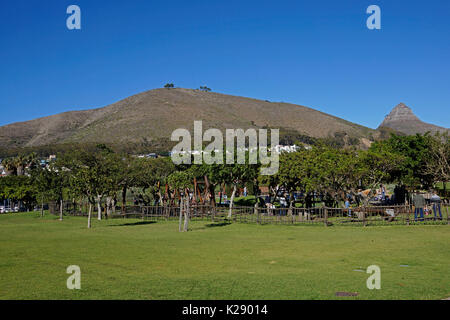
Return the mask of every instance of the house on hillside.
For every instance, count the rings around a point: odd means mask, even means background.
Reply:
[[[139,155],[136,157],[141,158],[158,158],[158,155],[155,153],[148,153],[150,154],[145,154]]]
[[[279,154],[280,154],[283,152],[288,152],[286,153],[294,152],[298,151],[301,147],[300,146],[292,145],[278,145],[274,147],[273,148],[272,150]]]

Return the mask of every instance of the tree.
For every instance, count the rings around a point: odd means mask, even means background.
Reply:
[[[428,160],[430,151],[430,146],[433,142],[432,137],[428,133],[424,135],[419,134],[407,136],[400,136],[393,134],[388,140],[374,142],[369,150],[373,151],[379,154],[388,153],[394,154],[403,158],[397,169],[392,174],[393,179],[401,183],[415,188],[420,187],[430,187],[433,183],[432,175],[424,169]]]
[[[234,204],[234,201],[238,185],[243,185],[247,182],[256,182],[259,172],[260,165],[253,164],[249,164],[248,157],[248,152],[247,154],[247,159],[244,164],[237,164],[235,161],[235,164],[225,164],[221,166],[220,175],[222,176],[223,182],[227,184],[231,184],[233,188],[232,193],[230,200],[228,218],[229,220],[232,216],[232,212]]]
[[[309,192],[314,190],[316,186],[312,179],[312,171],[314,168],[314,161],[312,161],[312,153],[309,151],[304,149],[299,151],[291,153],[282,153],[280,157],[280,165],[278,174],[276,175],[279,185],[284,187],[290,196],[289,210],[287,214],[291,215],[294,204],[294,191],[300,191]],[[277,194],[278,192],[279,186],[277,189]]]
[[[26,163],[26,159],[25,156],[21,155],[19,155],[13,159],[14,167],[15,165],[17,175],[19,176],[23,176],[24,174],[25,167]]]
[[[164,88],[168,89],[173,88],[174,88],[174,84],[172,83],[166,83],[164,86]]]
[[[118,191],[120,178],[119,167],[121,158],[110,149],[104,145],[98,145],[95,152],[91,152],[84,150],[77,150],[67,154],[61,160],[61,167],[67,170],[70,186],[73,191],[86,197],[89,201],[88,228],[91,228],[91,219],[92,207],[97,202],[98,220],[101,220],[102,206],[102,199],[106,196],[110,196]]]
[[[179,229],[180,233],[183,230],[184,232],[188,231],[188,227],[190,212],[190,205],[189,207],[190,199],[190,190],[188,190],[192,187],[193,175],[188,171],[176,171],[168,176],[168,182],[170,186],[179,192],[180,196],[180,210]],[[182,217],[184,213],[184,226],[182,230],[181,225],[182,227]]]
[[[2,159],[2,164],[5,169],[6,175],[8,176],[13,175],[17,175],[17,169],[15,165],[14,160],[13,158]]]
[[[119,179],[119,183],[118,187],[120,187],[121,191],[122,202],[122,206],[121,210],[123,215],[125,213],[126,199],[127,191],[130,187],[134,186],[141,175],[140,172],[141,167],[139,162],[142,159],[133,157],[126,155],[121,160],[119,164],[119,173],[118,171]]]
[[[48,191],[52,199],[58,199],[59,201],[60,216],[59,219],[61,222],[63,219],[64,191],[65,188],[69,186],[69,182],[67,173],[68,173],[66,168],[62,166],[61,162],[56,162],[50,166],[49,174],[48,172],[48,177],[50,180],[51,185]]]
[[[145,205],[150,205],[151,201],[154,200],[156,204],[162,204],[166,199],[162,196],[161,189],[167,182],[168,176],[175,171],[175,166],[170,158],[158,158],[154,159],[137,159],[134,161],[137,169],[137,175],[134,181],[134,186],[140,188],[141,191],[139,195]]]
[[[233,189],[230,201],[228,218],[231,218],[234,201],[238,185],[241,185],[250,182],[256,183],[258,176],[260,164],[249,164],[249,152],[245,152],[245,164],[237,164],[237,153],[235,147],[234,156],[234,164],[226,164],[226,155],[222,153],[223,159],[223,164],[217,164],[217,163],[206,165],[208,164],[196,165],[192,166],[190,170],[192,172],[192,176],[199,178],[203,177],[205,180],[206,188],[209,190],[210,202],[215,208],[215,189],[217,185],[222,183],[225,184],[232,185]]]
[[[36,203],[36,198],[37,194],[36,189],[32,182],[32,178],[27,176],[8,176],[0,179],[0,199],[8,199],[14,202],[18,202],[20,207],[24,206],[27,210],[31,210]]]
[[[443,133],[436,133],[430,140],[429,151],[426,158],[425,163],[423,170],[423,174],[431,177],[433,184],[435,184],[439,182],[443,182],[444,193],[446,189],[446,184],[450,179],[450,141],[448,132]]]
[[[21,176],[25,174],[25,170],[27,167],[31,167],[36,164],[37,160],[37,157],[35,153],[31,153],[27,155],[23,154],[19,155],[13,159],[14,166],[16,167],[16,172],[18,176]]]
[[[366,205],[370,197],[370,196],[377,187],[382,183],[387,183],[395,181],[395,174],[401,166],[404,160],[403,156],[384,150],[376,150],[368,149],[370,150],[359,152],[359,173],[361,184],[372,190],[371,191],[366,198]]]
[[[62,205],[63,193],[68,184],[67,179],[54,163],[48,168],[44,168],[38,167],[31,171],[31,176],[37,191],[37,196],[41,203],[41,216],[45,215],[44,214],[43,209],[44,201],[59,201],[60,205],[60,220],[62,220]]]
[[[199,90],[205,92],[209,92],[212,90],[206,86],[200,86]]]
[[[216,206],[215,195],[215,190],[218,185],[224,182],[224,178],[223,165],[221,164],[212,164],[208,165],[204,163],[200,165],[193,165],[188,169],[191,171],[191,175],[195,178],[199,180],[203,180],[205,184],[205,197],[209,197],[209,201],[214,211]]]
[[[358,166],[358,154],[353,150],[329,148],[324,148],[320,153],[317,159],[316,173],[318,174],[322,190],[333,198],[337,202],[346,198],[346,193],[356,187],[359,177],[358,172],[360,168]]]

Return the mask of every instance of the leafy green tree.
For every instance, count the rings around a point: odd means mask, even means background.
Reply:
[[[25,170],[27,167],[31,167],[35,166],[37,161],[37,156],[35,152],[28,154],[21,154],[14,158],[13,161],[14,165],[16,169],[16,172],[18,176],[22,176],[25,174]]]
[[[119,168],[117,174],[119,175],[118,179],[119,186],[121,190],[122,206],[121,210],[123,215],[125,213],[125,209],[126,203],[127,192],[129,188],[135,186],[137,182],[142,174],[141,173],[142,167],[140,163],[142,159],[133,157],[128,155],[125,155],[118,164]]]
[[[180,208],[179,231],[188,231],[188,226],[190,215],[190,188],[192,188],[192,184],[193,178],[191,172],[186,170],[187,171],[176,171],[172,173],[168,176],[168,182],[172,188],[174,188],[180,195]],[[184,214],[184,226],[182,230],[182,217]]]
[[[221,168],[220,174],[223,178],[224,183],[232,185],[232,194],[230,200],[228,218],[231,218],[233,209],[235,196],[239,185],[244,185],[248,182],[256,182],[259,172],[259,165],[248,164],[248,159],[245,164],[224,164]]]
[[[358,159],[360,164],[359,169],[360,180],[362,185],[371,190],[371,191],[366,198],[366,204],[375,189],[382,183],[389,183],[395,181],[395,176],[399,169],[402,165],[405,158],[401,155],[384,150],[375,150],[371,149],[366,151],[360,151]]]
[[[7,158],[2,160],[2,164],[5,170],[7,176],[13,175],[17,175],[17,169],[15,165],[14,160],[13,158]]]
[[[8,199],[14,202],[19,203],[19,207],[24,206],[27,210],[31,210],[36,203],[37,194],[36,189],[32,182],[32,178],[28,176],[9,176],[0,178],[0,199]]]
[[[433,142],[433,137],[429,134],[422,135],[416,134],[417,135],[404,136],[392,135],[389,139],[382,141],[378,141],[372,144],[370,150],[379,154],[388,153],[395,154],[403,159],[396,170],[392,174],[393,179],[401,183],[414,188],[425,187],[430,187],[433,183],[433,177],[426,169],[428,158],[429,158],[430,148]]]
[[[310,160],[312,159],[311,154],[307,149],[290,153],[282,153],[280,157],[280,162],[279,171],[277,175],[279,186],[284,187],[290,196],[290,201],[288,214],[292,214],[292,209],[294,205],[294,191],[302,191],[307,192],[311,191],[316,187],[313,183],[311,172],[312,172],[314,163]]]
[[[360,179],[361,171],[358,152],[353,149],[338,149],[327,147],[320,147],[318,150],[318,154],[314,161],[314,175],[316,178],[316,188],[324,193],[328,197],[332,199],[336,203],[345,199],[348,193],[353,192],[357,186]]]
[[[103,145],[98,145],[96,152],[91,152],[84,150],[77,150],[67,154],[62,158],[60,164],[62,169],[67,171],[70,186],[73,191],[86,197],[89,202],[88,227],[91,228],[91,222],[92,206],[97,202],[98,220],[101,220],[102,206],[102,199],[115,193],[119,190],[120,186],[119,182],[121,178],[119,168],[121,159],[120,155],[116,154],[110,149]]]
[[[134,180],[134,186],[139,188],[141,191],[139,194],[145,205],[149,205],[152,199],[159,204],[163,203],[164,201],[161,190],[166,183],[170,174],[175,171],[175,166],[170,158],[158,158],[154,159],[135,159],[136,176]]]
[[[427,176],[431,177],[432,183],[435,184],[439,182],[443,182],[444,194],[446,190],[446,185],[450,180],[450,141],[448,132],[443,133],[437,133],[431,137],[429,147],[429,151],[425,160],[425,162],[423,174]]]
[[[55,164],[51,164],[49,168],[44,168],[38,167],[34,169],[31,173],[32,180],[35,186],[38,200],[40,200],[41,204],[41,216],[45,215],[44,214],[43,209],[44,201],[59,201],[60,205],[60,219],[62,219],[62,204],[64,189],[68,186],[68,182],[67,178],[61,170],[60,172]]]
[[[214,209],[216,205],[215,196],[215,191],[216,187],[225,181],[225,175],[223,169],[223,164],[209,164],[211,165],[204,164],[199,165],[193,165],[189,168],[192,176],[199,180],[203,180],[205,183],[205,187],[208,193],[210,204]]]
[[[29,154],[22,153],[12,158],[3,159],[2,163],[6,170],[7,175],[16,175],[21,176],[25,175],[25,168],[34,169],[37,165],[37,154],[33,152]]]

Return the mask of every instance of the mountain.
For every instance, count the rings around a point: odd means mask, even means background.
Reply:
[[[419,133],[423,134],[429,131],[432,132],[441,132],[448,131],[449,129],[441,127],[421,121],[413,112],[409,107],[402,103],[401,103],[392,109],[392,111],[385,118],[379,127],[380,128],[387,127],[403,133],[409,135]]]
[[[178,128],[186,128],[192,131],[194,120],[203,120],[203,130],[210,128],[217,128],[222,130],[226,128],[277,128],[311,137],[324,138],[344,137],[368,145],[370,139],[377,138],[377,131],[304,106],[280,102],[273,102],[197,90],[180,88],[164,89],[151,90],[132,96],[106,107],[83,111],[72,111],[24,122],[15,123],[0,127],[0,147],[29,147],[67,143],[107,143],[116,144],[139,143],[151,143],[157,141],[169,141],[172,131]]]

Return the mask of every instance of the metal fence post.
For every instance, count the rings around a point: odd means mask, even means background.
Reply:
[[[411,208],[409,205],[406,211],[407,211],[407,213],[406,224],[409,225],[410,225],[410,214]]]

